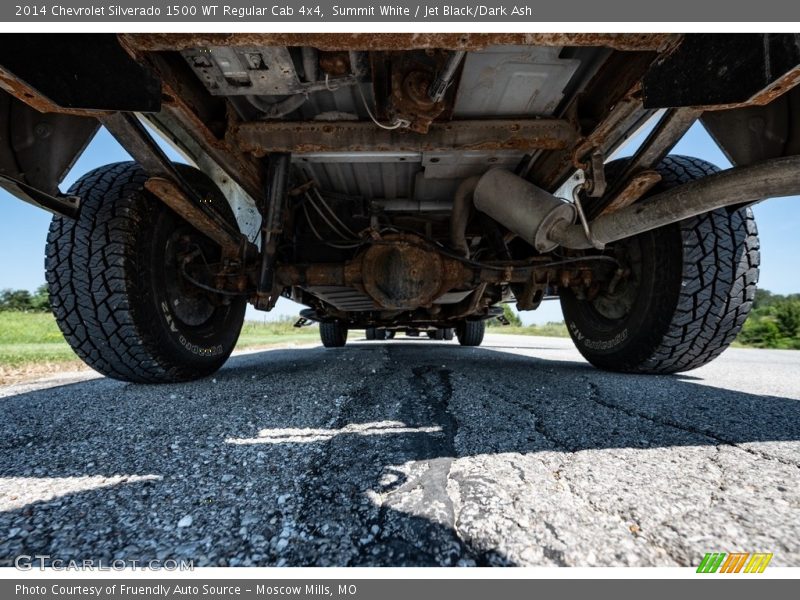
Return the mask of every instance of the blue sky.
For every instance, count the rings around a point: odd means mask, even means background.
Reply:
[[[44,247],[51,215],[15,198],[0,189],[0,285],[0,289],[8,288],[33,290],[44,282]],[[762,261],[759,287],[781,294],[800,292],[800,270],[797,265],[800,255],[800,197],[766,200],[754,208],[760,235]],[[63,191],[83,173],[100,165],[130,159],[127,154],[106,131],[101,129],[95,138],[62,184]],[[672,152],[703,158],[726,169],[730,164],[700,124],[693,126]],[[547,302],[537,311],[522,313],[524,323],[540,323],[562,319],[558,302]],[[296,315],[300,306],[282,299],[274,312],[268,314],[249,309],[248,318],[269,319],[275,316]],[[635,148],[645,132],[629,141],[628,148]],[[173,150],[166,148],[171,157],[178,158]]]

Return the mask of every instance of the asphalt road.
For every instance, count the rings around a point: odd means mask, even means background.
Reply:
[[[581,359],[568,340],[490,335],[482,349],[461,348],[455,343],[400,338],[389,342],[355,342],[343,349],[291,348],[236,356],[215,377],[184,385],[131,385],[84,374],[0,388],[0,565],[9,565],[18,554],[47,554],[63,560],[185,558],[199,565],[573,565],[695,566],[706,551],[773,551],[773,565],[800,566],[800,352],[732,349],[707,367],[679,376],[626,376],[596,371]]]

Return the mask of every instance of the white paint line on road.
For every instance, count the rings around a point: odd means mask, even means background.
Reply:
[[[354,435],[363,436],[437,433],[442,431],[442,426],[414,427],[408,427],[405,423],[393,421],[382,421],[369,423],[349,424],[339,429],[305,428],[288,428],[266,429],[261,430],[256,438],[226,438],[226,443],[241,445],[260,444],[309,443],[327,441],[339,435]]]
[[[116,475],[111,477],[99,476],[53,477],[22,477],[0,478],[0,511],[9,511],[18,509],[26,505],[42,502],[46,502],[62,496],[125,484],[140,483],[146,481],[157,481],[163,478],[158,475]]]

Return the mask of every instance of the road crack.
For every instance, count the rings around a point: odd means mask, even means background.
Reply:
[[[756,457],[777,462],[789,466],[800,468],[798,463],[757,450],[741,446],[736,442],[709,430],[696,427],[659,415],[653,415],[618,405],[601,398],[599,387],[587,379],[590,390],[588,398],[593,402],[608,409],[621,412],[629,416],[646,420],[655,424],[712,439],[718,444],[731,447],[747,453]]]

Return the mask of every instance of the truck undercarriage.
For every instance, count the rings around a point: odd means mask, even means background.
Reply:
[[[0,109],[7,133],[0,141],[0,185],[18,197],[55,213],[47,248],[47,276],[55,315],[68,341],[83,360],[104,374],[130,381],[178,381],[203,376],[219,368],[235,346],[247,302],[268,312],[282,296],[304,305],[303,320],[319,322],[324,345],[343,346],[349,329],[366,329],[372,339],[396,330],[427,331],[441,339],[456,334],[462,345],[480,345],[486,320],[501,315],[503,303],[514,302],[519,310],[535,310],[545,298],[559,297],[572,338],[590,363],[613,370],[666,373],[695,368],[713,359],[734,340],[751,306],[758,274],[758,239],[749,205],[767,197],[800,194],[800,35],[783,34],[399,34],[101,34],[9,36],[0,39]],[[102,124],[135,159],[89,172],[64,194],[57,186]],[[699,120],[735,165],[725,172],[697,158],[668,155],[678,140]],[[643,143],[626,159],[608,160],[646,122],[655,123]],[[196,167],[171,163],[154,138],[155,129]]]

